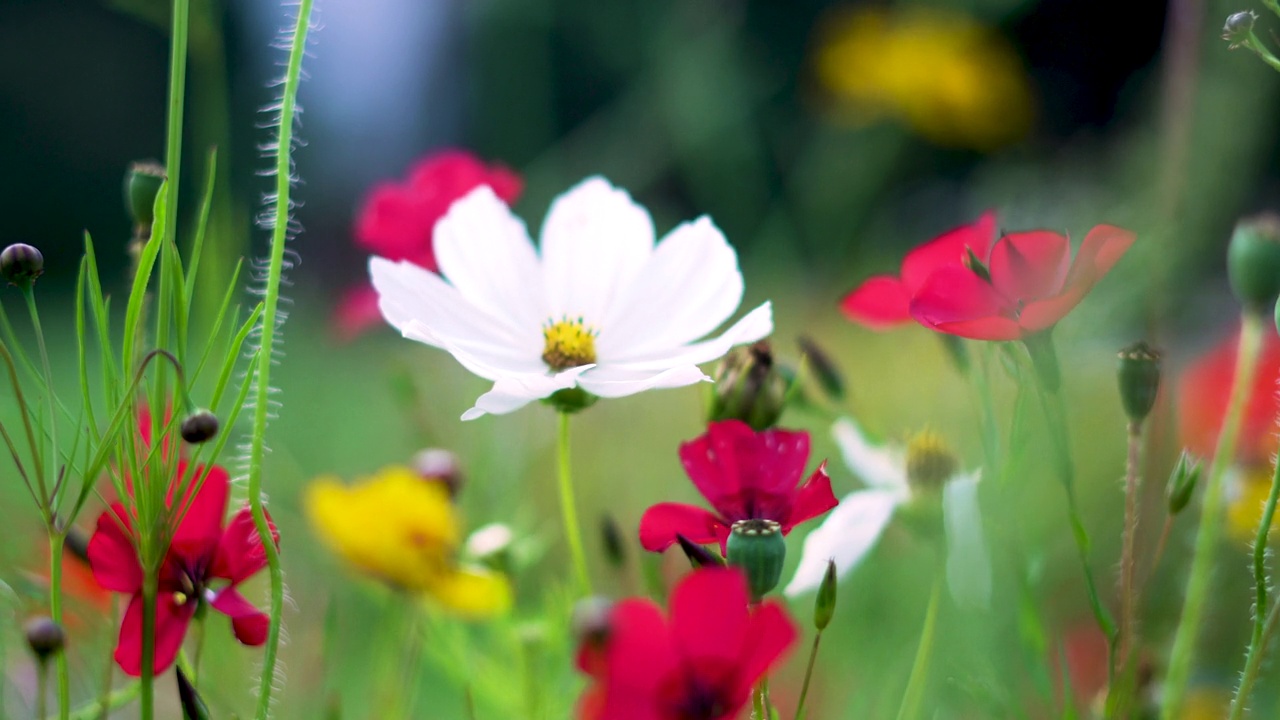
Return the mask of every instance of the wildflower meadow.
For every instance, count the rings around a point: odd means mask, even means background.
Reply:
[[[0,718],[593,720],[1062,719],[1257,720],[1280,717],[1275,511],[1280,495],[1280,161],[1280,5],[1171,0],[1123,7],[1038,0],[863,2],[855,0],[296,0],[107,0],[0,4],[0,290]]]

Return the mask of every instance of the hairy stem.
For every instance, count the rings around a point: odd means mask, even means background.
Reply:
[[[587,563],[577,514],[571,475],[569,413],[561,412],[558,415],[558,463],[559,491],[564,528],[567,541],[569,545],[581,595],[585,597],[590,595],[592,590],[587,567]]]
[[[1137,629],[1138,588],[1135,583],[1136,565],[1136,540],[1138,525],[1137,499],[1140,487],[1139,465],[1142,434],[1141,422],[1129,422],[1127,436],[1127,454],[1125,478],[1125,503],[1119,583],[1119,590],[1121,610],[1117,650],[1112,659],[1115,666],[1109,669],[1110,676],[1118,679],[1110,684],[1107,706],[1110,717],[1111,711],[1118,711],[1122,717],[1127,717],[1132,694],[1131,675],[1127,672],[1136,643]]]
[[[1280,624],[1280,602],[1271,608],[1271,611],[1267,614],[1257,646],[1257,652],[1252,645],[1231,706],[1230,720],[1241,720],[1244,716],[1245,708],[1261,669],[1265,653],[1265,649],[1274,635],[1277,624]]]

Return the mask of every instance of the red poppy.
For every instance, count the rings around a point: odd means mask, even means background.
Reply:
[[[171,665],[181,646],[189,623],[201,602],[230,617],[236,637],[245,645],[260,645],[265,641],[270,620],[237,591],[236,586],[266,566],[265,551],[248,508],[241,509],[224,528],[230,482],[226,470],[213,465],[198,489],[174,509],[187,508],[174,532],[159,572],[155,624],[154,673],[160,673]],[[142,639],[142,595],[143,573],[135,547],[132,517],[118,501],[99,517],[96,530],[88,545],[89,560],[96,580],[105,589],[133,595],[123,619],[114,659],[128,675],[141,675]],[[179,460],[176,477],[186,477],[187,463]],[[192,482],[205,472],[205,466],[195,466]],[[219,579],[229,583],[216,591],[211,587]]]
[[[647,550],[659,552],[677,542],[677,533],[696,543],[720,542],[722,554],[732,526],[737,520],[766,519],[779,522],[785,535],[797,524],[825,513],[837,504],[823,463],[804,483],[800,483],[810,451],[809,433],[773,429],[757,432],[741,421],[727,420],[710,424],[706,433],[680,447],[679,454],[686,471],[696,487],[714,508],[715,513],[696,506],[676,503],[660,503],[649,508],[642,518],[639,531],[641,543]]]
[[[920,323],[945,333],[978,340],[1017,340],[1050,328],[1079,303],[1096,282],[1102,278],[1129,248],[1135,239],[1134,233],[1114,226],[1100,225],[1088,232],[1073,262],[1067,236],[1047,231],[1032,231],[1005,235],[992,248],[987,266],[972,268],[965,264],[955,264],[937,269],[916,293],[910,304],[911,315]]]
[[[1225,416],[1234,379],[1239,336],[1238,331],[1198,359],[1182,374],[1179,384],[1179,426],[1181,442],[1191,451],[1204,457],[1213,456]],[[1280,408],[1280,399],[1276,391],[1276,378],[1280,373],[1280,340],[1269,322],[1238,438],[1236,457],[1244,463],[1270,465],[1271,458],[1277,450],[1276,418]]]
[[[959,227],[913,249],[903,260],[900,276],[879,275],[869,278],[843,298],[840,307],[843,313],[852,320],[875,330],[886,330],[911,321],[910,301],[934,272],[943,267],[962,264],[970,251],[980,259],[986,258],[996,234],[996,221],[994,212],[988,211],[972,224]]]
[[[421,159],[411,168],[407,182],[384,182],[374,187],[357,216],[355,230],[357,244],[372,253],[393,261],[406,260],[432,271],[439,271],[433,249],[433,233],[437,221],[443,217],[453,203],[478,187],[488,184],[500,199],[509,204],[515,202],[522,190],[522,179],[513,172],[499,165],[488,165],[464,150],[447,149]],[[339,334],[348,340],[381,321],[372,289],[364,286],[348,294],[340,304],[335,320]]]
[[[635,598],[623,600],[610,610],[604,634],[585,639],[578,655],[578,666],[595,681],[579,700],[578,720],[730,720],[737,718],[749,700],[752,686],[781,660],[797,638],[797,630],[781,605],[772,600],[749,609],[746,578],[735,568],[705,568],[689,574],[671,594],[669,618],[651,600]]]

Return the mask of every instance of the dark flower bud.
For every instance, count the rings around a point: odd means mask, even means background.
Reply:
[[[200,409],[188,416],[180,425],[180,434],[183,440],[190,444],[201,444],[215,437],[219,429],[219,421],[213,413],[205,409]]]
[[[713,422],[731,419],[741,420],[759,432],[773,426],[782,413],[790,383],[775,364],[769,343],[762,340],[747,346],[735,348],[721,362],[715,373],[715,382],[708,421]]]
[[[416,453],[411,464],[421,477],[427,480],[443,483],[447,489],[451,498],[457,498],[464,483],[464,478],[456,455],[448,450],[433,448],[429,448]]]
[[[65,550],[73,557],[79,561],[87,565],[89,562],[88,550],[89,538],[84,532],[73,526],[68,529],[66,535],[64,545]]]
[[[829,560],[826,571],[819,587],[815,602],[814,623],[817,630],[821,632],[828,626],[833,616],[836,604],[837,592],[837,574],[834,561]]]
[[[182,708],[184,720],[209,720],[209,711],[195,687],[188,678],[181,667],[176,667],[176,677],[180,702]]]
[[[621,531],[613,517],[606,512],[601,519],[601,538],[605,556],[612,567],[619,570],[624,569],[626,565],[626,553],[625,544]]]
[[[29,287],[44,271],[44,260],[41,252],[33,246],[21,243],[17,243],[7,246],[0,254],[0,276],[11,285],[22,287]]]
[[[1147,417],[1155,403],[1160,383],[1160,353],[1143,341],[1139,341],[1119,352],[1118,380],[1121,399],[1126,414],[1131,422],[1140,423]]]
[[[807,336],[800,336],[797,341],[804,355],[805,360],[811,370],[819,385],[828,396],[835,400],[842,400],[845,394],[845,390],[843,378],[836,365],[825,351],[811,338]]]
[[[63,649],[65,641],[65,635],[62,626],[49,617],[45,616],[37,616],[28,620],[24,626],[24,632],[27,644],[37,659],[41,664]]]
[[[975,253],[972,249],[966,246],[965,250],[965,254],[962,259],[963,264],[981,279],[989,283],[992,281],[989,269]]]
[[[1280,292],[1280,216],[1270,213],[1239,220],[1232,236],[1228,250],[1227,266],[1229,280],[1234,293],[1248,311],[1261,311],[1275,301]]]
[[[727,559],[729,564],[743,569],[746,574],[752,600],[758,601],[779,583],[786,551],[780,523],[771,520],[759,519],[750,519],[734,522],[727,544]]]
[[[694,569],[705,567],[723,567],[725,563],[718,555],[709,551],[703,546],[695,543],[682,534],[677,534],[677,541]]]
[[[1201,467],[1199,461],[1184,450],[1170,476],[1167,486],[1167,505],[1170,515],[1176,515],[1188,505],[1201,476]]]
[[[1241,11],[1233,14],[1228,17],[1224,26],[1222,38],[1230,43],[1230,50],[1241,46],[1247,42],[1252,33],[1257,14],[1251,11]]]
[[[165,168],[154,160],[131,163],[126,175],[124,188],[126,208],[140,235],[144,239],[150,236],[150,228],[154,220],[154,207],[156,198],[166,178]]]

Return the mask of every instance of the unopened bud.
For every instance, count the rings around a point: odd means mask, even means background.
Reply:
[[[626,565],[626,553],[625,544],[621,531],[611,514],[605,513],[601,519],[601,538],[605,556],[610,565],[619,570],[624,569]]]
[[[1280,294],[1280,217],[1271,212],[1240,220],[1237,224],[1229,244],[1227,261],[1228,277],[1232,288],[1237,298],[1246,309],[1257,312],[1267,308]]]
[[[845,390],[843,378],[836,365],[825,351],[811,338],[807,336],[800,336],[797,341],[804,355],[805,360],[811,370],[819,385],[828,396],[835,400],[842,400],[845,394]]]
[[[600,596],[591,596],[578,601],[573,608],[571,618],[571,629],[580,643],[598,646],[604,644],[608,637],[610,628],[610,618],[614,603],[611,599]]]
[[[759,519],[751,519],[734,522],[727,544],[727,559],[729,564],[743,569],[746,574],[752,600],[757,602],[777,585],[780,579],[786,551],[780,523],[771,520]]]
[[[140,238],[144,239],[150,236],[150,228],[154,221],[154,205],[159,192],[166,178],[165,168],[152,160],[132,163],[126,174],[124,189],[126,208]]]
[[[36,616],[27,621],[24,626],[24,631],[26,642],[38,661],[44,662],[64,648],[65,636],[62,626],[51,618],[46,616]]]
[[[677,534],[677,541],[694,569],[705,567],[723,567],[725,563],[723,559],[708,550],[703,546],[692,541],[682,534]]]
[[[829,560],[826,571],[819,587],[815,602],[814,623],[817,630],[821,632],[828,626],[833,616],[836,604],[837,594],[837,573],[834,561]]]
[[[713,422],[731,419],[741,420],[757,431],[765,430],[775,424],[782,413],[790,383],[776,366],[769,343],[762,340],[747,346],[735,348],[721,362],[715,374],[715,384],[708,421]]]
[[[464,551],[470,557],[496,571],[509,573],[511,569],[511,552],[515,537],[510,527],[500,523],[491,523],[475,530],[464,543]]]
[[[180,434],[183,440],[190,444],[201,444],[215,437],[219,429],[219,422],[216,416],[207,409],[201,409],[196,411],[183,420],[180,426]]]
[[[1229,49],[1235,49],[1245,44],[1252,33],[1257,14],[1251,11],[1244,11],[1231,14],[1224,25],[1222,38],[1230,43]]]
[[[0,277],[12,285],[24,288],[30,287],[43,272],[44,268],[44,260],[41,252],[33,246],[21,243],[17,243],[7,246],[0,254]]]
[[[1167,505],[1170,515],[1176,515],[1188,505],[1201,476],[1201,467],[1199,461],[1184,450],[1170,476],[1167,486]]]
[[[428,448],[417,453],[413,458],[412,465],[418,474],[426,480],[440,482],[444,484],[451,498],[457,498],[464,483],[464,478],[456,455],[448,450],[433,448]]]
[[[992,281],[989,269],[975,253],[972,249],[967,246],[965,248],[965,254],[962,259],[963,264],[981,279],[989,283]]]
[[[209,720],[210,715],[207,707],[199,695],[198,691],[188,678],[180,666],[175,669],[178,692],[184,720]]]
[[[1118,380],[1121,399],[1126,414],[1131,422],[1140,423],[1148,416],[1155,403],[1160,383],[1160,354],[1142,340],[1119,352]]]

